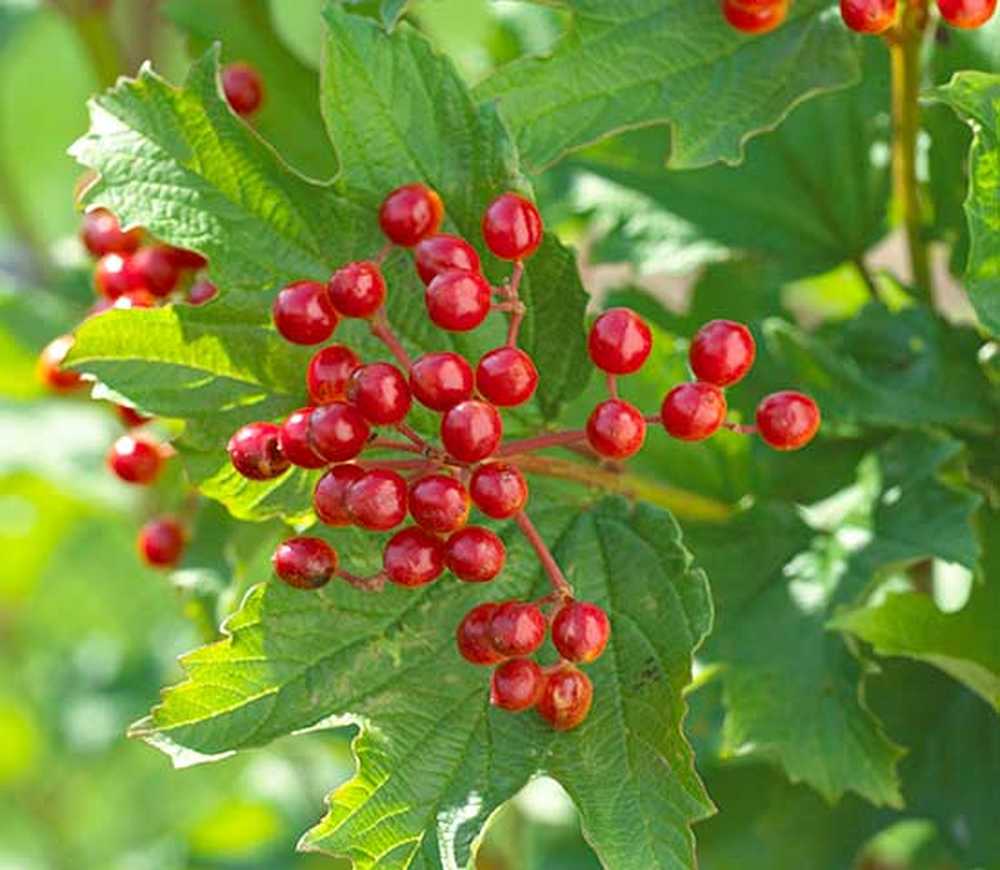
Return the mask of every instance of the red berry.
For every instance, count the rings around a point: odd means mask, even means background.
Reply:
[[[572,601],[561,608],[553,621],[551,631],[553,643],[562,658],[579,663],[586,663],[594,661],[603,653],[609,637],[610,627],[607,615],[603,609],[592,603]]]
[[[359,410],[368,422],[377,425],[392,425],[402,422],[409,412],[411,405],[411,396],[406,377],[394,366],[384,361],[358,367],[351,376],[347,388],[347,400]]]
[[[713,384],[702,382],[691,382],[678,385],[668,392],[663,401],[661,408],[661,420],[666,430],[672,437],[688,441],[702,440],[714,434],[724,422],[727,411],[726,399],[721,389]]]
[[[80,374],[70,369],[65,369],[61,367],[74,342],[73,336],[63,335],[54,339],[41,351],[36,366],[36,373],[39,381],[45,386],[57,392],[67,392],[75,390],[83,386],[84,382]]]
[[[264,88],[262,78],[256,69],[249,64],[242,62],[237,62],[226,65],[222,70],[222,88],[226,100],[236,113],[245,117],[253,114],[259,109],[264,97]]]
[[[485,278],[477,273],[452,270],[438,275],[430,282],[425,293],[425,302],[431,321],[441,328],[450,331],[469,331],[479,326],[490,312],[492,290]]]
[[[309,421],[314,408],[306,407],[297,410],[290,414],[281,426],[279,440],[281,452],[286,459],[296,466],[308,469],[314,469],[326,466],[328,462],[314,451],[311,445],[309,435]]]
[[[112,444],[107,456],[107,464],[111,471],[123,481],[134,484],[147,485],[154,481],[160,472],[163,462],[163,455],[159,446],[149,441],[124,434]]]
[[[354,523],[369,530],[384,531],[399,525],[405,518],[407,511],[407,488],[405,480],[396,472],[388,469],[375,469],[366,472],[346,488],[345,505],[348,514]]]
[[[597,367],[606,372],[617,375],[634,373],[639,370],[646,361],[652,349],[652,336],[650,328],[639,315],[627,308],[612,308],[600,315],[591,327],[588,340],[588,348],[591,359]]]
[[[965,29],[978,28],[987,22],[995,13],[997,6],[997,0],[937,0],[939,9],[944,20],[952,26]]]
[[[344,399],[351,374],[360,366],[360,360],[352,350],[343,345],[331,345],[318,351],[309,362],[306,381],[310,398],[316,405],[325,404]]]
[[[288,585],[298,589],[313,590],[322,587],[331,579],[337,568],[338,559],[337,554],[324,540],[314,537],[295,537],[286,540],[279,544],[272,557],[272,563],[275,574]]]
[[[878,34],[884,32],[895,22],[897,10],[897,0],[840,0],[840,9],[842,18],[848,27],[858,32],[868,34]]]
[[[151,419],[141,414],[131,407],[119,404],[114,404],[115,410],[122,423],[128,428],[134,428],[141,427]]]
[[[499,664],[493,672],[491,680],[490,701],[493,705],[511,712],[522,711],[536,705],[545,687],[546,679],[539,665],[534,660],[523,658],[515,658]]]
[[[314,491],[313,502],[315,512],[320,521],[329,526],[349,526],[353,521],[347,511],[345,502],[347,488],[364,474],[363,468],[352,464],[341,464],[333,467],[318,481]]]
[[[501,661],[505,658],[492,647],[489,631],[490,622],[498,605],[493,603],[485,603],[472,608],[462,620],[456,632],[456,640],[459,652],[469,662],[479,665],[490,665]]]
[[[328,340],[335,330],[339,319],[324,284],[316,281],[297,281],[286,286],[276,296],[272,310],[274,323],[280,334],[289,342],[305,345],[317,344]]]
[[[391,192],[382,203],[379,213],[379,222],[383,232],[393,243],[405,247],[411,247],[436,232],[443,218],[444,209],[440,198],[436,192],[421,183],[413,183],[398,188]]]
[[[249,479],[260,481],[276,478],[289,468],[290,462],[282,453],[280,446],[280,429],[277,425],[267,422],[254,422],[241,427],[229,440],[227,449],[232,465],[243,476]]]
[[[510,601],[499,604],[490,621],[490,636],[493,649],[506,656],[520,656],[529,655],[540,647],[545,640],[547,625],[545,617],[538,606],[529,602]]]
[[[788,0],[777,0],[771,3],[747,3],[740,0],[722,0],[722,9],[725,17],[730,26],[744,33],[752,35],[763,34],[775,29],[785,20],[788,10]]]
[[[538,383],[538,372],[530,356],[520,348],[504,346],[490,351],[482,357],[476,371],[476,386],[483,397],[493,404],[504,407],[513,407],[526,402],[534,393]]]
[[[767,396],[759,403],[756,414],[756,422],[760,436],[769,445],[779,450],[795,450],[803,447],[812,440],[819,428],[821,420],[819,408],[813,399],[801,393],[793,391],[782,391]]]
[[[473,272],[480,272],[480,259],[475,249],[463,239],[454,235],[438,234],[424,239],[418,243],[414,249],[414,258],[417,271],[423,283],[427,285],[440,273],[455,270]]]
[[[515,260],[530,256],[535,252],[541,243],[543,231],[542,221],[537,209],[533,203],[523,197],[513,193],[505,193],[493,200],[487,208],[482,221],[482,231],[486,245],[493,254],[502,259]]]
[[[378,265],[368,260],[349,263],[334,273],[329,282],[329,295],[336,310],[345,317],[358,318],[370,318],[379,310],[385,301],[386,289],[384,278]]]
[[[187,291],[187,301],[192,305],[198,306],[206,303],[212,299],[217,295],[218,290],[215,284],[207,279],[202,278],[194,282]]]
[[[585,674],[571,666],[565,665],[547,678],[542,695],[537,704],[538,713],[557,731],[571,730],[583,722],[588,715],[592,701],[593,691],[591,682]]]
[[[142,288],[138,288],[127,292],[117,298],[112,305],[113,308],[123,310],[155,307],[157,303],[157,297]]]
[[[586,431],[588,442],[595,451],[602,456],[614,459],[625,459],[635,454],[643,445],[646,432],[646,423],[640,411],[629,403],[619,399],[610,399],[598,404],[594,409],[587,422]]]
[[[473,372],[467,361],[457,353],[449,352],[425,353],[413,363],[410,373],[410,386],[413,396],[425,406],[437,411],[445,411],[472,397],[474,382]]]
[[[96,263],[94,271],[94,282],[95,290],[102,296],[108,299],[113,300],[138,287],[136,276],[131,266],[132,255],[114,253],[110,253],[101,257]]]
[[[502,422],[499,412],[490,404],[476,400],[467,400],[456,405],[446,412],[441,422],[441,438],[447,452],[454,458],[464,462],[475,462],[485,459],[497,449],[502,438]]]
[[[517,467],[507,463],[495,462],[479,466],[473,474],[470,483],[470,493],[473,501],[484,514],[495,519],[507,519],[520,512],[528,501],[528,488],[525,478]]]
[[[467,491],[460,481],[453,477],[441,474],[433,474],[418,479],[411,484],[409,492],[409,507],[411,515],[416,523],[428,531],[440,534],[447,534],[462,528],[466,523],[470,509],[470,499]]]
[[[441,541],[420,528],[412,527],[402,530],[394,535],[386,545],[383,554],[383,569],[391,582],[407,587],[414,587],[424,585],[436,579],[444,569],[444,555]]]
[[[98,257],[111,253],[126,254],[131,253],[138,248],[142,240],[142,231],[137,227],[124,233],[117,218],[109,210],[98,208],[84,214],[81,236],[83,243],[90,253]]]
[[[182,271],[196,271],[205,268],[209,261],[202,255],[192,250],[173,246],[168,246],[168,252],[176,268]]]
[[[370,435],[370,427],[360,412],[353,406],[343,402],[335,402],[315,408],[309,419],[309,439],[314,452],[331,462],[342,462],[355,458],[363,449]]]
[[[160,517],[147,522],[141,529],[137,538],[137,546],[140,556],[152,568],[171,568],[179,561],[185,545],[185,533],[183,527],[172,517]]]
[[[491,581],[502,571],[506,557],[506,549],[501,539],[488,529],[476,526],[469,526],[452,533],[447,542],[445,552],[445,561],[448,568],[460,581],[477,583]]]
[[[138,249],[131,257],[128,266],[132,273],[137,286],[158,297],[165,297],[175,289],[179,280],[180,272],[169,247],[164,245],[153,245]]]
[[[698,380],[722,387],[730,386],[744,377],[753,365],[756,350],[754,340],[749,330],[742,324],[727,320],[713,320],[703,325],[696,334],[689,349],[689,359],[692,371]]]

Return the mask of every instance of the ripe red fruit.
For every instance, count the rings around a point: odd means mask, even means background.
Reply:
[[[205,304],[216,296],[218,292],[216,285],[207,279],[202,278],[194,282],[187,291],[187,300],[190,304],[195,306]]]
[[[202,255],[192,250],[173,246],[167,246],[172,260],[176,268],[182,271],[196,271],[204,268],[208,264],[208,260]]]
[[[507,463],[495,462],[479,466],[473,474],[470,483],[470,492],[472,500],[481,511],[488,516],[497,519],[506,519],[512,517],[523,509],[528,500],[528,488],[525,478],[517,467]]]
[[[41,352],[36,365],[36,373],[39,380],[43,385],[57,392],[67,392],[75,390],[83,386],[84,382],[80,374],[70,369],[62,369],[62,364],[73,344],[74,338],[68,334],[53,339]]]
[[[490,621],[490,637],[493,648],[498,652],[507,656],[520,656],[529,655],[540,647],[545,640],[547,625],[545,617],[538,606],[529,602],[510,601],[499,604]]]
[[[286,419],[280,428],[279,441],[281,452],[286,459],[294,465],[304,468],[314,469],[323,467],[329,463],[314,451],[311,445],[309,437],[309,421],[314,408],[310,407],[304,407],[292,412]]]
[[[153,482],[160,472],[163,462],[163,455],[159,446],[149,441],[128,435],[124,435],[117,439],[112,445],[107,455],[107,465],[115,475],[125,482],[140,485],[147,485]]]
[[[110,253],[101,257],[94,266],[94,287],[98,294],[110,300],[114,300],[126,293],[138,287],[136,276],[130,265],[132,255],[115,253]]]
[[[469,331],[479,326],[490,312],[492,290],[485,278],[477,273],[452,270],[438,275],[430,282],[425,293],[425,302],[431,321],[441,328],[450,331]]]
[[[264,99],[264,87],[262,79],[257,70],[249,64],[242,62],[236,62],[226,65],[222,70],[222,88],[226,100],[234,111],[241,116],[245,117],[253,114],[258,110]]]
[[[137,538],[137,548],[141,558],[152,568],[171,568],[179,561],[185,545],[185,533],[183,527],[172,517],[159,517],[148,522],[141,528]]]
[[[593,690],[590,679],[583,673],[574,667],[566,665],[548,676],[542,695],[536,706],[540,715],[557,731],[565,731],[576,727],[586,719],[592,702]]]
[[[642,414],[637,408],[621,399],[608,399],[595,407],[587,422],[586,431],[588,442],[595,451],[602,456],[614,459],[625,459],[635,454],[643,445],[646,432],[646,424]]]
[[[759,403],[756,414],[756,422],[760,436],[769,445],[779,450],[795,450],[803,447],[812,440],[819,428],[821,420],[819,408],[813,399],[801,393],[793,391],[782,391],[767,396]]]
[[[756,349],[752,333],[742,324],[727,320],[713,320],[703,325],[694,336],[689,351],[689,360],[693,373],[699,380],[721,387],[732,385],[744,377],[753,365]]]
[[[112,305],[113,308],[123,310],[155,307],[157,303],[157,297],[141,287],[129,291],[118,297]]]
[[[458,579],[467,582],[487,582],[492,580],[502,571],[506,557],[506,549],[501,539],[490,530],[476,526],[468,526],[452,534],[447,541],[445,552],[445,561],[448,568]]]
[[[175,289],[179,280],[180,272],[176,264],[170,247],[163,245],[152,245],[140,249],[133,254],[128,265],[133,275],[135,286],[144,289],[157,297],[165,297]]]
[[[499,412],[490,404],[476,400],[466,400],[446,411],[441,424],[441,438],[447,452],[454,458],[464,462],[475,462],[485,459],[497,449],[502,438],[502,422]]]
[[[997,0],[937,0],[938,7],[944,20],[952,26],[965,29],[977,28],[983,25],[993,16],[997,7]]]
[[[474,386],[474,376],[469,363],[459,354],[451,352],[425,353],[413,363],[410,373],[410,386],[413,396],[425,406],[437,411],[446,411],[463,401],[471,398]]]
[[[364,528],[377,531],[384,531],[399,525],[405,518],[407,511],[407,488],[405,480],[397,473],[389,469],[374,469],[364,473],[355,481],[348,486],[345,495],[345,506],[348,514],[354,523]]]
[[[377,425],[392,425],[402,422],[409,412],[411,405],[411,396],[406,377],[394,366],[385,362],[379,362],[358,367],[352,374],[347,387],[347,400],[359,410],[368,422]]]
[[[785,20],[788,10],[788,0],[778,0],[769,4],[740,2],[742,0],[722,0],[722,6],[723,14],[730,26],[746,34],[755,35],[763,34],[775,29]]]
[[[254,422],[241,427],[229,440],[227,449],[232,465],[243,476],[249,479],[259,481],[271,479],[279,476],[289,468],[290,462],[283,454],[280,447],[280,429],[277,425],[267,422]]]
[[[314,537],[295,537],[286,540],[279,544],[272,557],[272,565],[276,575],[287,584],[298,589],[313,590],[322,587],[331,579],[337,568],[338,560],[337,553],[324,540]]]
[[[542,221],[538,211],[533,203],[523,197],[513,193],[505,193],[494,199],[487,208],[482,221],[482,231],[486,245],[493,254],[502,259],[515,260],[531,256],[540,245],[543,232]]]
[[[432,474],[418,479],[411,484],[409,492],[409,510],[415,522],[428,531],[440,534],[447,534],[462,528],[466,523],[470,509],[470,499],[467,491],[460,481],[453,477],[441,474]]]
[[[382,231],[393,243],[405,247],[411,247],[436,232],[443,218],[444,210],[441,200],[437,193],[423,184],[415,183],[397,188],[387,196],[380,207],[379,220]]]
[[[480,259],[475,249],[462,238],[447,234],[438,234],[427,238],[419,242],[414,249],[414,260],[417,271],[423,283],[427,285],[440,273],[455,270],[473,272],[480,272]]]
[[[591,359],[597,367],[606,372],[618,375],[634,373],[639,370],[646,361],[652,349],[652,336],[650,328],[641,317],[628,308],[612,308],[601,314],[591,327],[588,339],[588,348]]]
[[[324,284],[316,281],[297,281],[286,286],[276,296],[272,311],[274,323],[280,334],[289,342],[305,345],[317,344],[328,340],[336,328],[339,319]]]
[[[416,587],[432,582],[441,574],[444,568],[443,546],[440,540],[417,527],[411,527],[402,530],[394,535],[386,544],[383,554],[383,568],[388,578],[392,582],[405,587]]]
[[[536,705],[545,687],[546,679],[539,665],[534,660],[523,658],[514,658],[499,665],[493,672],[491,680],[490,700],[493,705],[511,712],[522,711]]]
[[[673,437],[688,441],[696,441],[704,439],[715,433],[724,422],[727,411],[726,399],[721,389],[713,384],[702,382],[691,382],[678,385],[668,392],[663,401],[661,408],[661,420],[667,432]]]
[[[86,213],[83,218],[83,226],[81,230],[81,240],[91,254],[98,257],[111,253],[126,254],[131,253],[138,248],[142,240],[142,231],[137,227],[124,233],[116,216],[106,209],[98,208]]]
[[[505,658],[493,648],[489,634],[490,621],[498,605],[493,603],[484,603],[471,609],[462,620],[456,632],[456,640],[458,649],[463,658],[475,665],[490,665],[501,661]]]
[[[530,356],[520,348],[504,346],[490,351],[483,356],[478,365],[476,372],[476,386],[483,397],[493,404],[503,407],[513,407],[526,402],[534,393],[538,383],[538,372]]]
[[[343,345],[331,345],[318,351],[309,362],[306,380],[310,399],[318,405],[345,399],[348,382],[351,375],[361,364],[356,354],[349,348]]]
[[[360,412],[353,406],[343,402],[335,402],[317,407],[309,417],[309,438],[311,446],[316,453],[331,462],[343,462],[354,458],[362,451],[370,435],[370,427]]]
[[[378,265],[369,261],[358,261],[347,264],[335,272],[329,282],[329,295],[336,310],[345,317],[358,318],[370,318],[378,311],[385,301],[386,289],[384,278]]]
[[[895,22],[897,11],[897,0],[840,0],[840,9],[842,18],[847,26],[854,31],[866,34],[878,34],[884,32]]]
[[[352,525],[352,521],[345,504],[347,488],[365,474],[361,467],[351,464],[342,464],[332,468],[318,481],[314,491],[313,502],[315,512],[319,520],[327,525],[340,527]]]
[[[594,661],[603,653],[609,637],[610,627],[607,615],[603,609],[592,603],[573,601],[563,606],[556,615],[551,628],[552,641],[562,658],[579,663],[586,663]]]
[[[124,425],[129,428],[136,428],[141,426],[148,422],[150,418],[138,413],[134,408],[119,404],[114,404],[115,410],[119,418]]]

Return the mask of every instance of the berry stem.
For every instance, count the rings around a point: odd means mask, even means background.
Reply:
[[[606,384],[608,393],[610,398],[615,399],[619,398],[617,376],[611,373],[606,373]]]
[[[421,452],[428,453],[434,449],[424,438],[405,422],[401,422],[395,427],[397,431],[412,442],[416,447],[420,448]]]
[[[514,516],[514,520],[520,530],[534,550],[553,587],[554,594],[566,601],[573,599],[573,590],[538,531],[525,512],[521,511]]]
[[[368,448],[392,450],[409,453],[424,454],[426,445],[422,446],[413,443],[382,438],[375,438],[366,445],[366,449]]]
[[[376,265],[381,266],[393,250],[395,246],[390,240],[378,252],[373,259],[373,261]]]
[[[511,315],[506,344],[510,347],[516,346],[520,329],[525,315],[525,307],[519,298],[519,287],[523,277],[524,269],[523,261],[517,260],[514,265],[510,281],[505,290],[505,295],[512,301],[517,303]]]
[[[338,570],[335,576],[343,580],[353,587],[362,591],[373,592],[378,592],[383,590],[387,579],[382,571],[368,577],[362,577],[343,570]]]
[[[552,447],[570,445],[585,441],[587,436],[585,430],[563,430],[529,438],[506,441],[495,453],[499,456],[512,456]]]
[[[728,421],[722,422],[722,427],[726,429],[740,434],[751,435],[756,434],[758,430],[756,426],[751,424],[741,424]]]
[[[384,306],[373,317],[371,323],[371,332],[386,345],[391,353],[408,374],[412,367],[412,361],[390,324]]]

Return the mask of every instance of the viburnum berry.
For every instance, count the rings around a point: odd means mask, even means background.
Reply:
[[[471,330],[479,326],[490,312],[492,289],[484,277],[478,273],[451,270],[438,275],[430,282],[425,293],[425,301],[429,317],[433,323],[445,330],[458,332]]]
[[[531,256],[538,248],[542,240],[543,228],[541,217],[535,205],[525,198],[514,193],[504,193],[492,201],[486,210],[482,222],[482,232],[486,245],[495,256],[507,260],[516,260]]]
[[[593,688],[590,679],[581,671],[570,665],[565,665],[548,675],[541,697],[536,706],[540,715],[557,731],[571,730],[583,722],[589,713],[593,696]]]
[[[767,396],[759,403],[756,413],[756,422],[760,436],[770,446],[783,451],[799,449],[809,443],[818,431],[821,420],[819,408],[812,398],[796,391],[782,391]]]
[[[379,212],[379,223],[383,232],[393,243],[405,247],[411,247],[436,232],[440,225],[444,214],[443,204],[437,193],[423,184],[413,183],[395,189],[384,199]]]
[[[147,485],[153,482],[160,472],[164,458],[160,447],[148,440],[124,434],[113,443],[107,455],[107,464],[111,471],[119,478],[127,483]]]
[[[481,267],[479,255],[474,248],[462,238],[447,234],[437,234],[424,239],[414,247],[414,260],[417,271],[423,283],[427,285],[438,275],[444,272],[456,270],[471,272],[479,272]]]
[[[370,427],[361,413],[354,407],[344,402],[335,402],[315,408],[309,418],[309,438],[311,446],[317,454],[331,462],[342,462],[355,458],[363,449],[370,435]]]
[[[243,476],[249,479],[260,481],[276,478],[285,472],[290,466],[290,462],[283,454],[280,447],[280,428],[271,422],[254,422],[241,427],[229,440],[227,449],[232,465]]]
[[[966,29],[978,28],[987,22],[995,13],[997,6],[997,0],[936,0],[943,19],[949,24],[955,27]]]
[[[544,642],[547,630],[547,622],[540,608],[533,603],[518,601],[510,601],[499,604],[490,621],[490,638],[492,646],[497,652],[506,656],[526,656],[537,650]]]
[[[485,459],[495,451],[501,442],[503,429],[500,414],[491,404],[477,400],[467,400],[449,409],[442,418],[441,429],[441,438],[445,448],[451,456],[463,462],[476,462]]]
[[[493,648],[490,638],[490,622],[498,606],[497,604],[488,602],[472,608],[461,621],[456,632],[456,641],[459,652],[470,663],[481,665],[490,665],[501,661],[505,658]]]
[[[123,231],[116,216],[106,209],[98,208],[84,214],[81,240],[91,254],[98,257],[111,253],[124,254],[132,253],[140,246],[142,239],[142,230],[136,227],[128,231]]]
[[[477,526],[468,526],[455,532],[448,538],[445,549],[445,563],[448,568],[460,581],[478,583],[491,581],[502,571],[506,557],[506,548],[501,539],[493,532],[485,528]]]
[[[208,263],[207,258],[195,251],[189,249],[173,246],[167,246],[168,252],[176,268],[182,271],[197,271],[206,267]]]
[[[503,407],[511,407],[519,405],[529,400],[536,390],[538,382],[538,372],[530,356],[520,348],[504,346],[490,351],[481,358],[476,371],[476,386],[482,396],[495,405]]]
[[[143,426],[151,419],[141,414],[133,408],[122,404],[114,404],[115,411],[124,426],[128,428],[137,428]]]
[[[335,309],[343,316],[353,318],[370,318],[382,307],[386,297],[386,285],[379,266],[371,261],[358,261],[349,263],[336,271],[329,281],[329,295]]]
[[[173,567],[179,562],[185,545],[185,531],[179,522],[171,517],[158,517],[144,524],[137,537],[137,549],[142,559],[151,567],[161,569]]]
[[[393,528],[404,521],[407,511],[407,482],[394,470],[377,468],[365,472],[355,481],[347,487],[344,501],[347,512],[353,522],[357,525],[370,530],[383,531]]]
[[[413,362],[410,372],[410,387],[413,395],[420,403],[433,410],[443,412],[472,397],[474,386],[474,375],[468,362],[459,354],[451,352],[426,353]]]
[[[257,70],[249,64],[244,62],[234,62],[222,67],[222,88],[226,100],[233,110],[239,115],[245,117],[252,115],[260,108],[264,98],[264,86],[262,78]]]
[[[112,308],[122,310],[148,308],[155,307],[157,303],[157,298],[148,291],[142,288],[138,288],[126,292],[113,301]]]
[[[727,320],[713,320],[703,325],[694,336],[689,349],[689,359],[692,371],[698,380],[722,387],[730,386],[744,377],[753,365],[756,351],[754,339],[747,327],[742,324]]]
[[[397,532],[386,544],[383,554],[383,569],[391,582],[406,587],[416,587],[432,582],[444,571],[444,558],[442,541],[418,527],[410,527]]]
[[[516,466],[501,462],[494,462],[481,465],[476,469],[471,477],[469,491],[474,504],[487,516],[497,519],[507,519],[520,512],[528,501],[528,487],[524,476]]]
[[[518,712],[535,706],[540,698],[546,683],[546,679],[540,667],[535,661],[525,658],[514,658],[499,664],[493,672],[491,679],[490,700],[493,705],[510,712]]]
[[[896,19],[897,11],[897,0],[840,0],[840,10],[842,19],[849,28],[857,32],[867,34],[878,34],[883,32],[893,25]]]
[[[356,354],[347,346],[335,344],[322,348],[310,360],[307,371],[306,381],[310,399],[317,405],[330,403],[334,401],[343,400],[346,396],[347,386],[351,375],[361,364]]]
[[[93,276],[95,290],[102,296],[110,300],[114,300],[126,293],[138,287],[136,276],[131,267],[131,254],[109,253],[101,257],[95,265]]]
[[[463,527],[466,523],[470,509],[470,495],[460,481],[453,477],[442,474],[433,474],[419,478],[410,485],[409,496],[409,509],[412,517],[417,524],[428,531],[440,534],[449,534]]]
[[[314,537],[295,537],[286,540],[279,544],[272,557],[272,564],[276,576],[288,585],[298,589],[315,590],[327,584],[337,570],[338,558],[336,551],[324,540]]]
[[[778,27],[786,19],[789,5],[788,0],[773,0],[773,2],[747,2],[747,0],[722,0],[722,8],[724,16],[729,25],[738,30],[749,35],[757,35],[769,32]]]
[[[146,290],[155,296],[161,298],[170,294],[177,286],[180,274],[170,247],[163,245],[152,245],[138,249],[131,257],[128,266],[132,273],[136,286]]]
[[[347,401],[358,409],[369,423],[377,425],[393,425],[401,422],[406,418],[411,406],[411,393],[405,376],[392,363],[378,362],[359,367],[351,375],[347,388]]]
[[[84,382],[80,374],[70,369],[64,369],[62,365],[74,342],[73,336],[63,335],[54,339],[41,351],[36,366],[36,373],[39,381],[45,386],[57,392],[67,392],[75,390],[83,386]]]
[[[609,399],[597,404],[587,421],[586,433],[589,444],[599,455],[613,459],[625,459],[635,454],[643,445],[646,433],[646,424],[642,414],[636,407],[621,399]]]
[[[336,328],[339,318],[324,284],[316,281],[297,281],[286,286],[276,296],[272,311],[274,323],[280,334],[289,342],[305,345],[318,344],[328,340]]]
[[[630,374],[639,370],[648,358],[652,347],[652,334],[650,328],[640,316],[628,308],[612,308],[601,314],[591,327],[588,338],[588,349],[591,359],[596,366],[607,373],[618,375]]]
[[[327,525],[340,527],[351,525],[353,521],[347,510],[345,501],[347,488],[364,474],[364,470],[355,464],[341,464],[333,467],[317,482],[313,497],[314,510],[319,520]]]
[[[305,407],[292,412],[281,425],[279,437],[279,442],[282,455],[295,466],[308,469],[314,469],[326,466],[328,462],[314,451],[311,445],[309,434],[309,428],[310,416],[315,408]]]
[[[727,411],[726,399],[721,389],[713,384],[702,382],[691,382],[678,385],[668,392],[663,401],[660,415],[663,426],[672,437],[687,441],[703,440],[716,432],[724,422]]]
[[[595,604],[577,601],[571,601],[563,606],[556,615],[552,623],[551,634],[553,643],[562,658],[576,663],[586,663],[594,661],[603,653],[609,637],[610,627],[606,612]]]
[[[212,282],[205,278],[201,278],[193,283],[187,291],[187,301],[192,305],[198,306],[207,303],[218,294],[217,286]]]

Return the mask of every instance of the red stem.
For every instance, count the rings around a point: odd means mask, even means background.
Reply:
[[[739,424],[734,422],[726,421],[722,423],[723,428],[740,434],[751,435],[756,434],[758,428],[754,425],[744,424]]]
[[[393,450],[409,453],[424,454],[424,448],[413,443],[382,438],[377,438],[366,444],[366,449],[371,448]]]
[[[375,592],[381,591],[385,587],[386,579],[384,573],[380,572],[368,577],[362,577],[340,569],[336,574],[337,577],[343,580],[353,587],[362,591]]]
[[[511,300],[518,303],[511,315],[506,343],[508,347],[516,347],[519,333],[526,311],[524,304],[519,301],[519,288],[524,272],[523,261],[519,260],[515,262],[510,282],[504,294]]]
[[[393,242],[387,242],[373,258],[373,262],[377,265],[381,266],[392,251],[394,247]]]
[[[609,372],[606,376],[606,384],[608,393],[610,398],[615,399],[619,399],[619,393],[618,389],[617,376]]]
[[[413,365],[408,354],[389,323],[385,310],[383,305],[371,320],[371,332],[384,343],[395,358],[408,374]]]
[[[586,430],[566,430],[558,432],[554,432],[530,438],[507,441],[497,450],[496,455],[501,456],[509,456],[533,451],[550,447],[571,445],[586,440]]]
[[[564,601],[573,600],[573,590],[536,528],[527,515],[522,511],[514,516],[515,523],[533,548],[547,575],[553,588],[553,594]]]

